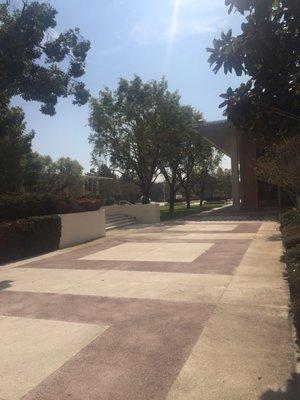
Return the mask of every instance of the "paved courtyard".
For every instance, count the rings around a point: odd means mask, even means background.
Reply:
[[[290,387],[286,388],[287,382],[292,379],[295,367],[291,325],[288,315],[288,294],[286,284],[282,276],[283,266],[280,262],[281,248],[276,222],[243,219],[200,219],[196,215],[186,220],[152,226],[137,226],[133,228],[110,232],[106,238],[0,268],[0,400],[252,400],[297,399]]]

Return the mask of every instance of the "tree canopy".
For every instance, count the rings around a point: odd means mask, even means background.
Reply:
[[[18,191],[23,183],[23,176],[26,166],[28,158],[31,153],[31,148],[32,140],[34,136],[34,131],[26,132],[26,124],[24,118],[24,113],[20,107],[10,107],[5,114],[0,113],[0,125],[2,128],[0,132],[0,192],[9,191]]]
[[[36,152],[29,155],[25,168],[23,178],[23,185],[25,190],[31,192],[37,192],[61,194],[70,194],[74,195],[81,194],[83,183],[82,179],[83,175],[83,168],[77,160],[73,160],[68,157],[60,157],[57,161],[53,161],[51,157],[42,155]]]
[[[203,191],[203,195],[200,199],[201,201],[202,197],[204,200],[215,201],[230,199],[232,196],[232,186],[231,181],[232,177],[230,169],[224,169],[220,167],[210,171],[206,176],[205,183],[205,187]],[[196,188],[199,193],[202,190],[201,185],[196,184]]]
[[[235,126],[244,130],[265,144],[281,138],[299,133],[299,114],[300,76],[299,72],[300,58],[300,42],[299,38],[300,22],[300,2],[296,0],[226,0],[225,4],[229,7],[229,12],[236,10],[245,16],[245,22],[241,25],[242,33],[234,37],[231,30],[222,34],[220,38],[213,41],[213,48],[206,49],[211,53],[209,60],[216,74],[222,66],[225,74],[234,72],[239,76],[243,74],[250,77],[248,82],[234,90],[230,88],[221,96],[224,100],[220,107],[226,107],[224,113]]]
[[[98,99],[91,99],[91,112],[89,122],[93,131],[90,136],[90,142],[94,145],[93,156],[95,166],[99,165],[104,158],[109,157],[110,164],[112,169],[121,173],[122,177],[137,184],[145,202],[149,201],[152,185],[158,175],[163,175],[168,187],[170,211],[174,210],[175,194],[182,185],[185,189],[186,194],[190,193],[203,171],[208,171],[210,165],[216,161],[216,154],[210,145],[205,142],[193,128],[193,124],[203,120],[201,113],[195,110],[190,106],[182,105],[179,94],[168,90],[167,82],[163,79],[159,81],[144,82],[136,75],[133,80],[120,79],[118,87],[114,92],[106,88],[99,93]]]
[[[172,98],[176,98],[178,94],[168,92],[166,80],[144,82],[136,75],[133,80],[120,79],[118,87],[114,92],[107,88],[99,92],[99,97],[91,99],[91,112],[89,122],[93,131],[90,136],[90,142],[94,144],[93,157],[97,165],[99,157],[109,156],[112,168],[120,172],[128,177],[139,186],[142,194],[147,199],[149,198],[151,185],[156,178],[158,163],[163,142],[163,137],[166,131],[168,105]]]
[[[50,4],[37,2],[23,1],[21,9],[14,6],[14,2],[6,1],[0,5],[0,107],[2,114],[9,103],[10,99],[14,96],[19,95],[25,100],[34,100],[42,103],[41,110],[44,114],[54,115],[57,102],[59,97],[73,96],[73,103],[80,105],[87,103],[89,93],[82,82],[77,79],[85,73],[85,62],[87,53],[90,47],[90,42],[82,38],[79,28],[70,29],[54,37],[53,30],[56,26],[56,16],[57,12]]]
[[[53,179],[59,175],[65,177],[65,184],[60,178],[60,186],[65,185],[67,180],[70,187],[70,163],[68,159],[60,160],[55,171],[53,171],[54,165],[50,157],[44,157],[32,152],[31,147],[34,131],[27,133],[24,113],[20,107],[11,107],[11,100],[14,96],[18,96],[27,101],[36,101],[41,103],[41,112],[50,115],[54,115],[58,98],[62,97],[73,96],[73,103],[80,105],[85,104],[89,97],[89,93],[82,81],[78,80],[85,72],[85,61],[90,45],[89,41],[83,39],[78,28],[68,30],[60,34],[55,33],[57,11],[49,4],[36,1],[23,0],[20,7],[20,2],[12,1],[5,1],[0,4],[0,166],[1,173],[0,180],[0,191],[19,191],[28,188],[38,190],[42,186],[45,191],[54,190]],[[75,174],[81,174],[79,166]],[[49,177],[48,187],[45,177]],[[50,168],[53,174],[50,179]],[[63,174],[59,169],[64,169]]]
[[[206,140],[199,135],[199,133],[193,130],[189,130],[186,135],[182,157],[178,171],[178,178],[180,183],[181,189],[184,193],[188,209],[190,206],[190,197],[196,185],[199,187],[199,195],[201,202],[203,198],[204,189],[206,178],[209,173],[213,173],[220,163],[221,159],[221,153],[213,148]],[[194,116],[199,122],[199,118],[202,118],[201,114],[194,111]]]
[[[180,103],[180,97],[176,96],[169,103],[167,115],[167,128],[164,137],[164,141],[159,159],[159,169],[169,187],[169,198],[170,212],[174,211],[174,205],[176,193],[181,185],[179,177],[179,170],[185,156],[186,148],[189,144],[188,142],[192,129],[192,124],[198,119],[195,117],[194,110],[189,106],[182,106]],[[200,120],[202,117],[200,114],[199,116]]]

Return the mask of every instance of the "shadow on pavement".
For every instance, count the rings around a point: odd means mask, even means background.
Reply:
[[[0,291],[8,288],[12,286],[12,282],[14,281],[11,280],[3,280],[5,281],[0,281]]]
[[[274,234],[276,235],[269,236],[267,239],[267,241],[280,241],[282,240],[281,235],[282,234]]]
[[[300,384],[300,374],[294,373],[296,374],[292,374],[292,378],[287,381],[286,389],[282,390],[282,389],[277,390],[279,391],[274,391],[270,389],[261,395],[260,400],[299,400],[300,398],[299,386]]]

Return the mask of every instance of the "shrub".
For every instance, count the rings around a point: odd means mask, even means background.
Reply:
[[[62,197],[50,194],[27,193],[19,194],[8,193],[0,195],[0,221],[10,220],[14,220],[31,216],[48,215],[53,214],[68,213],[97,210],[101,207],[102,203],[99,198],[91,197],[83,197],[74,199],[70,197]]]
[[[295,208],[293,209],[288,211],[282,214],[280,218],[281,228],[282,229],[287,226],[300,225],[300,210]]]
[[[299,226],[300,224],[295,225],[291,224],[289,225],[287,225],[281,228],[282,235],[284,236],[297,235],[295,234],[299,233]]]
[[[286,274],[288,279],[291,297],[291,310],[293,314],[295,326],[297,331],[298,343],[300,343],[300,210],[294,209],[281,215],[280,222],[281,220],[281,230],[283,239],[283,243],[286,249],[284,260],[287,266],[287,270]]]
[[[295,246],[300,243],[300,225],[297,225],[298,231],[293,234],[289,234],[283,235],[283,243],[285,247],[286,248],[288,249]]]
[[[61,224],[60,217],[56,215],[52,215],[48,216],[42,216],[26,218],[13,221],[0,223],[0,261],[1,263],[32,256],[57,249],[59,245],[61,233]]]
[[[291,248],[286,251],[285,256],[285,260],[289,262],[289,263],[293,263],[297,262],[300,263],[300,244],[295,245],[297,246]]]

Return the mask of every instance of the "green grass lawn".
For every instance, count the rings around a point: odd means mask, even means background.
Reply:
[[[160,207],[160,215],[161,221],[165,221],[167,220],[181,218],[192,214],[199,213],[203,211],[207,211],[217,207],[221,207],[224,203],[219,202],[217,203],[204,203],[201,208],[198,204],[191,204],[191,208],[187,209],[185,203],[177,203],[175,204],[175,208],[173,213],[169,213],[168,208],[169,210],[169,205],[165,205]]]

